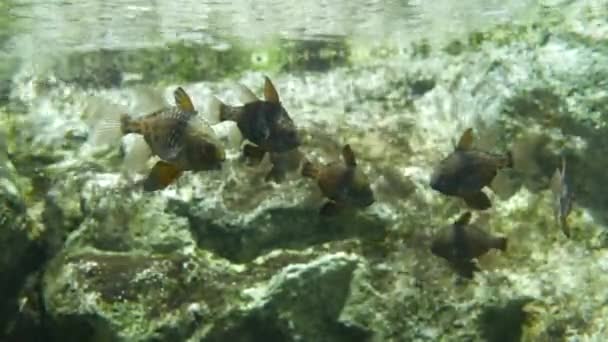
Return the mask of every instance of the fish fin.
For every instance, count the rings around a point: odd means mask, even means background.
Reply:
[[[473,141],[473,132],[472,128],[467,128],[463,133],[460,138],[456,147],[457,150],[467,150],[471,149]]]
[[[237,83],[237,90],[239,101],[241,101],[241,103],[246,104],[255,102],[259,101],[259,99],[253,92],[250,88],[244,85],[239,83],[238,85]]]
[[[320,209],[319,214],[322,216],[333,216],[337,214],[340,211],[341,207],[339,204],[333,201],[327,201]]]
[[[142,136],[136,136],[133,141],[129,149],[126,153],[124,160],[123,166],[125,170],[140,173],[138,172],[143,172],[146,168],[147,161],[148,161],[152,154],[151,150]]]
[[[124,134],[131,133],[129,126],[131,123],[131,117],[127,114],[110,114],[100,119],[94,126],[92,137],[92,143],[95,145],[112,145],[118,143]]]
[[[217,133],[210,124],[204,117],[200,116],[196,116],[188,121],[185,132],[189,136],[200,137],[207,141],[211,141],[217,143],[219,142],[219,138]]]
[[[464,259],[466,260],[459,260],[451,264],[452,267],[459,275],[468,279],[472,279],[474,275],[474,273],[480,271],[480,270],[477,264],[472,260]]]
[[[553,193],[553,194],[557,195],[561,194],[563,177],[561,172],[559,168],[557,168],[554,172],[551,178],[550,183],[550,188]]]
[[[317,167],[311,162],[307,160],[303,164],[301,172],[302,176],[309,178],[315,179],[318,177],[319,171]]]
[[[249,161],[247,162],[251,165],[258,165],[262,160],[266,152],[266,151],[255,145],[248,143],[246,143],[243,147],[243,157]]]
[[[518,188],[518,185],[514,179],[509,176],[506,172],[497,172],[496,176],[488,186],[499,198],[503,199],[507,199],[514,195]]]
[[[468,211],[464,213],[454,222],[454,225],[461,226],[467,225],[470,221],[472,216],[471,212]]]
[[[165,188],[176,180],[183,172],[173,165],[161,160],[156,163],[143,183],[143,187],[144,191],[153,191],[160,190]]]
[[[180,108],[182,111],[187,112],[195,112],[195,109],[190,97],[182,87],[178,87],[174,92],[174,97],[176,106]]]
[[[213,95],[209,98],[207,105],[207,116],[209,121],[213,124],[215,124],[221,122],[221,115],[223,108],[225,105],[220,99]]]
[[[270,171],[269,171],[265,177],[265,182],[273,181],[276,183],[280,183],[284,181],[286,177],[285,172],[284,172],[279,168],[275,166],[273,166]]]
[[[216,134],[220,140],[224,143],[225,147],[231,149],[239,149],[241,146],[244,138],[237,125],[230,123],[229,124],[223,123],[224,124],[216,125],[213,127]]]
[[[513,155],[511,151],[508,151],[504,157],[499,161],[498,166],[499,169],[506,168],[514,168]]]
[[[570,238],[571,236],[570,229],[567,223],[566,217],[561,220],[561,229],[564,234],[567,238]]]
[[[264,76],[265,80],[264,89],[264,97],[266,101],[274,103],[280,103],[280,99],[275,87],[270,79],[266,76]]]
[[[513,143],[510,150],[512,154],[513,164],[513,168],[517,171],[525,174],[532,175],[540,174],[542,169],[539,164],[538,151],[547,145],[549,138],[540,134],[529,134],[516,138]]]
[[[346,144],[343,148],[342,152],[342,156],[346,165],[350,167],[355,167],[356,165],[356,158],[354,153],[349,144]]]
[[[468,195],[463,197],[464,200],[469,207],[473,209],[480,210],[485,210],[490,208],[491,206],[491,202],[487,195],[484,192],[480,191],[479,192],[471,194]]]
[[[502,251],[506,251],[508,243],[508,239],[505,237],[497,237],[496,239],[495,237],[494,245],[493,247]]]

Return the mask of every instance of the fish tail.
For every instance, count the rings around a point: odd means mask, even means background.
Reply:
[[[147,170],[147,163],[150,158],[152,154],[151,150],[142,136],[135,136],[130,145],[129,145],[124,158],[123,167],[124,171],[131,173],[141,173]]]
[[[95,145],[113,145],[120,141],[121,137],[128,133],[127,128],[131,120],[128,114],[111,114],[101,118],[95,125],[92,136],[92,140]]]
[[[137,133],[139,130],[134,127],[134,122],[128,114],[121,114],[120,119],[120,129],[122,134],[125,135],[131,133]]]
[[[236,121],[233,114],[231,110],[229,110],[228,106],[225,104],[215,96],[211,96],[211,99],[209,100],[208,107],[209,119],[211,123],[217,123],[230,120],[232,121]]]
[[[481,191],[472,194],[468,194],[462,198],[470,208],[478,210],[485,210],[491,208],[491,202],[487,195]]]
[[[506,251],[508,243],[508,239],[505,237],[497,237],[495,241],[495,248],[500,250],[502,251]]]
[[[314,164],[309,161],[305,161],[302,167],[302,171],[301,172],[302,176],[309,178],[313,178],[313,179],[317,178],[318,174],[318,169]]]

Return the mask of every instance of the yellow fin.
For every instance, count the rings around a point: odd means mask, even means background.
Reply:
[[[176,105],[177,106],[183,111],[188,112],[194,112],[195,110],[194,106],[189,96],[182,87],[178,87],[174,92],[174,96]]]
[[[472,128],[467,128],[463,133],[456,147],[456,149],[463,150],[467,150],[471,148],[472,147],[473,139],[473,132]]]
[[[266,76],[265,75],[264,96],[265,100],[269,102],[277,103],[281,103],[280,102],[279,96],[271,80]]]
[[[173,165],[162,160],[157,162],[146,179],[143,184],[144,191],[153,191],[160,190],[165,188],[176,180],[183,172]]]

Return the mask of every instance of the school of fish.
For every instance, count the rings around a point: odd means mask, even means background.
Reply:
[[[239,85],[241,105],[226,104],[214,96],[210,99],[208,116],[217,122],[230,121],[236,123],[243,140],[241,155],[251,166],[259,164],[265,156],[273,166],[265,177],[266,181],[282,182],[288,172],[299,172],[301,176],[315,181],[326,202],[320,206],[319,213],[323,217],[335,215],[347,209],[361,210],[374,204],[375,199],[370,180],[358,165],[355,153],[348,142],[343,145],[341,159],[324,165],[319,165],[309,160],[301,149],[302,143],[296,125],[282,104],[278,93],[270,78],[264,77],[264,99],[259,98],[247,86]],[[125,162],[136,160],[146,162],[152,157],[158,157],[157,161],[142,182],[142,188],[145,192],[162,190],[173,184],[185,172],[194,172],[220,170],[226,158],[225,149],[209,124],[196,109],[190,97],[181,86],[173,92],[175,104],[141,116],[117,113],[102,118],[95,124],[93,135],[97,144],[113,144],[119,142],[123,136],[131,134],[138,136],[125,158]],[[460,137],[454,149],[435,166],[429,181],[430,188],[446,196],[461,199],[472,210],[484,211],[492,206],[490,199],[483,190],[487,187],[492,189],[492,182],[500,171],[514,167],[512,152],[495,154],[473,147],[473,128],[467,128]],[[507,250],[507,238],[487,232],[481,219],[472,223],[472,212],[466,211],[454,222],[438,231],[429,248],[432,254],[445,260],[461,276],[471,278],[478,269],[476,260],[493,249],[503,251]],[[557,224],[566,236],[570,236],[567,218],[572,209],[574,196],[567,182],[566,161],[563,157],[561,167],[555,171],[550,186],[554,200],[554,214]]]

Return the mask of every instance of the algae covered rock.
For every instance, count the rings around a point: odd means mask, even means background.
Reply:
[[[17,295],[24,283],[27,276],[41,265],[43,261],[43,249],[37,233],[36,225],[29,216],[20,185],[20,178],[8,157],[5,132],[0,130],[0,243],[2,247],[0,251],[0,291],[2,295],[0,302],[0,330],[5,331],[14,330],[16,321],[19,320],[19,302]]]
[[[229,308],[230,300],[239,294],[235,289],[237,269],[224,262],[213,258],[207,253],[190,256],[132,253],[110,253],[91,250],[58,256],[45,274],[44,291],[45,304],[55,327],[53,331],[56,339],[79,340],[140,341],[176,339],[182,340],[191,334],[200,325],[207,325]]]
[[[58,256],[46,271],[44,282],[44,297],[46,308],[52,321],[54,338],[71,341],[88,340],[119,341],[182,340],[190,338],[199,341],[222,341],[232,337],[242,341],[254,341],[265,335],[285,341],[291,340],[296,336],[332,341],[332,332],[340,329],[336,320],[343,306],[357,261],[356,257],[344,254],[328,255],[315,259],[313,255],[298,255],[280,254],[246,267],[233,265],[204,251],[190,256],[175,254],[107,253],[90,249]],[[291,261],[299,259],[312,261],[287,265]]]

